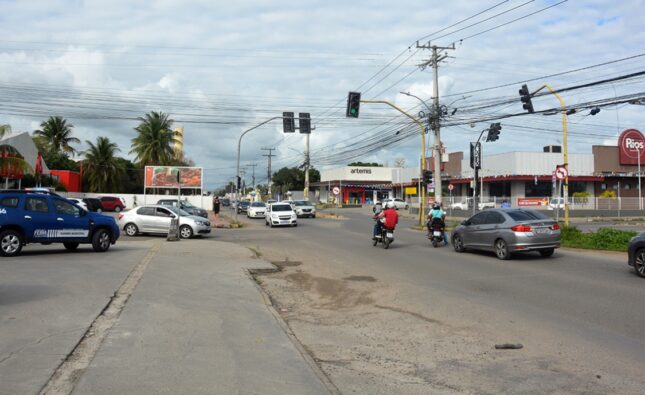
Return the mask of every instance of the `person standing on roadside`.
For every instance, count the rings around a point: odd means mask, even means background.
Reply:
[[[220,209],[220,201],[218,196],[215,196],[213,199],[213,211],[216,218],[218,218]]]

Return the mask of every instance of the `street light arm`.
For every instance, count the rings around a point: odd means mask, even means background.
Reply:
[[[361,100],[361,103],[379,103],[388,105],[401,113],[415,122],[420,128],[424,129],[424,127],[422,123],[416,118],[412,116],[400,108],[393,104],[387,101],[383,100]]]

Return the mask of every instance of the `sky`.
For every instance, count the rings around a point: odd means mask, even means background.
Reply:
[[[560,93],[567,107],[580,110],[568,117],[568,144],[570,153],[590,153],[593,144],[615,144],[616,136],[624,129],[635,128],[645,132],[643,106],[626,102],[645,95],[645,79],[640,75],[612,82],[592,83],[645,71],[645,35],[642,28],[643,0],[575,0],[397,1],[247,1],[225,2],[176,0],[148,1],[0,1],[0,124],[10,124],[14,132],[33,132],[48,116],[61,115],[74,125],[74,135],[84,142],[77,147],[81,151],[102,135],[117,143],[123,156],[131,158],[130,145],[141,116],[150,111],[163,111],[185,129],[185,155],[204,168],[205,188],[214,190],[234,179],[238,139],[244,131],[285,111],[310,113],[313,127],[310,144],[312,166],[322,170],[360,160],[392,165],[398,160],[415,167],[422,152],[419,127],[387,105],[363,102],[358,119],[344,117],[348,91],[361,91],[363,100],[386,100],[418,117],[426,105],[399,92],[409,92],[431,105],[433,93],[432,68],[420,67],[432,55],[430,50],[417,48],[417,43],[455,48],[440,52],[447,56],[438,67],[439,102],[443,109],[441,140],[448,152],[465,151],[492,122],[502,122],[500,140],[483,144],[484,155],[512,151],[540,151],[542,146],[563,143],[561,114],[556,112],[528,114],[522,108],[518,91],[525,82],[533,93],[546,83],[557,90],[587,84],[592,85]],[[303,164],[304,135],[283,133],[281,120],[275,120],[246,134],[242,141],[240,163],[247,168],[247,185],[255,162],[256,183],[266,183],[268,157],[262,148],[273,148],[272,169]],[[533,99],[536,112],[559,108],[559,101],[548,93]],[[604,106],[596,116],[589,115],[592,105],[625,102]],[[428,145],[433,144],[432,132],[425,137]]]

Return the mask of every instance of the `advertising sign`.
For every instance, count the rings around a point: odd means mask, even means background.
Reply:
[[[202,185],[203,169],[200,167],[186,167],[164,166],[145,166],[145,188],[177,188],[178,184],[178,172],[179,174],[179,180],[182,188],[192,188],[201,189]]]
[[[518,198],[518,206],[521,207],[529,207],[548,206],[548,202],[549,202],[547,198]]]
[[[645,138],[641,132],[635,129],[627,129],[621,133],[618,139],[619,153],[619,161],[621,165],[637,165],[639,161],[639,155],[640,157],[640,163],[643,164],[645,159]]]
[[[477,142],[476,143],[472,142],[470,144],[470,167],[473,169],[481,169],[481,143]]]
[[[416,195],[417,193],[417,187],[405,187],[405,194],[408,195]]]

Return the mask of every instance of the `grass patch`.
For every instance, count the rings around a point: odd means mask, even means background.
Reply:
[[[563,247],[582,248],[587,249],[604,250],[626,252],[628,245],[630,239],[638,234],[638,232],[632,231],[619,230],[608,228],[602,228],[595,232],[586,233],[581,231],[574,226],[561,227],[561,242]]]

